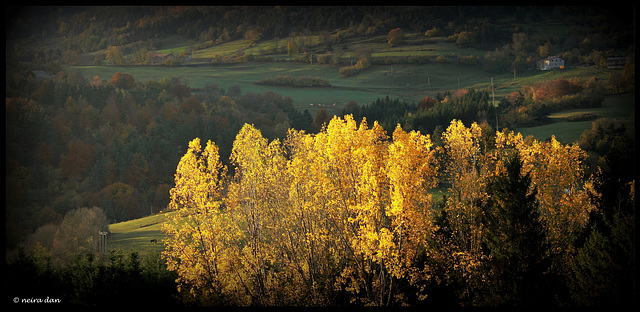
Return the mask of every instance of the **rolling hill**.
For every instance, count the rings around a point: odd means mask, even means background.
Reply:
[[[160,229],[168,213],[160,213],[145,217],[109,225],[108,249],[112,249],[121,250],[126,252],[131,251],[136,251],[143,255],[153,253],[158,253],[165,249],[163,244],[164,234]],[[154,239],[158,240],[156,244],[150,241]]]

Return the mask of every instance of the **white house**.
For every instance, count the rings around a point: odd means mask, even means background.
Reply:
[[[552,56],[541,60],[537,62],[537,65],[538,69],[543,70],[550,70],[556,68],[558,68],[563,69],[565,64],[564,60],[556,56]]]

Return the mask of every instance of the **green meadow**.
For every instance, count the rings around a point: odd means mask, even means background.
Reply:
[[[439,92],[464,88],[489,89],[493,77],[496,98],[520,89],[524,85],[543,80],[550,80],[560,78],[597,76],[605,79],[608,74],[591,68],[568,68],[562,71],[551,71],[547,72],[533,71],[519,73],[507,72],[490,74],[479,65],[473,66],[433,62],[428,64],[384,65],[374,65],[352,77],[340,78],[337,65],[311,64],[292,61],[283,49],[289,40],[303,40],[309,44],[306,53],[317,55],[337,52],[327,50],[327,46],[320,43],[319,35],[311,35],[258,41],[255,45],[245,39],[235,40],[198,49],[194,41],[173,34],[156,42],[156,53],[180,53],[191,49],[193,58],[181,66],[168,67],[162,66],[71,66],[68,71],[79,70],[88,78],[98,77],[109,81],[115,72],[131,73],[138,82],[176,77],[192,88],[201,88],[207,84],[214,83],[225,89],[234,84],[239,85],[243,93],[250,92],[260,93],[270,90],[282,95],[291,97],[295,106],[300,109],[309,108],[312,114],[318,108],[308,104],[335,104],[338,109],[351,100],[364,106],[384,96],[397,97],[411,101],[416,101],[425,96],[435,96]],[[450,57],[456,55],[483,58],[488,51],[474,48],[461,48],[445,37],[426,38],[423,33],[406,33],[403,44],[396,46],[389,46],[385,35],[347,37],[334,46],[341,48],[343,58],[352,58],[357,51],[368,50],[374,58],[409,56],[428,56],[434,59],[440,56]],[[332,88],[294,88],[259,86],[254,83],[278,75],[319,77],[331,82]],[[213,59],[242,53],[270,57],[272,61],[229,64],[212,64]],[[277,46],[281,54],[272,54]]]
[[[295,108],[302,110],[307,109],[313,114],[322,107],[330,112],[339,112],[347,102],[355,101],[360,105],[367,105],[379,98],[390,97],[415,102],[426,96],[434,97],[439,93],[464,88],[469,88],[490,90],[492,80],[496,101],[512,92],[522,90],[522,86],[548,80],[596,77],[606,82],[609,72],[591,67],[568,66],[563,70],[489,73],[479,65],[474,66],[434,62],[426,64],[374,65],[346,79],[339,76],[339,65],[314,64],[291,61],[287,54],[271,54],[278,45],[280,52],[290,38],[282,38],[277,40],[263,40],[253,44],[247,39],[236,40],[199,49],[192,49],[193,42],[176,35],[157,41],[158,53],[181,53],[186,50],[193,50],[192,59],[180,66],[69,66],[68,71],[80,71],[88,80],[96,76],[107,81],[117,72],[129,73],[139,82],[175,77],[195,90],[214,83],[225,89],[238,84],[243,94],[271,91],[292,99]],[[437,57],[455,55],[484,57],[486,51],[473,48],[460,48],[443,37],[426,38],[421,34],[408,33],[402,45],[391,47],[386,42],[386,36],[353,37],[345,39],[341,44],[343,52],[342,57],[352,57],[357,50],[370,49],[372,57],[423,56]],[[596,117],[627,118],[634,107],[632,95],[609,96],[602,107],[594,110],[560,112],[550,116],[551,123],[542,126],[516,129],[526,135],[533,135],[542,140],[554,135],[563,142],[575,142],[583,131],[590,127],[591,120],[573,121],[565,114],[582,114],[591,112]],[[258,85],[257,82],[279,75],[317,77],[327,80],[332,86],[321,88],[301,88]],[[272,61],[225,64],[215,64],[211,61],[214,57],[233,55],[239,53],[270,57]],[[312,43],[308,53],[317,55],[327,53],[319,43],[319,36],[311,35],[304,39]]]
[[[119,250],[129,252],[135,251],[143,255],[147,255],[153,253],[158,253],[164,250],[164,234],[161,230],[162,223],[164,222],[168,213],[160,213],[153,215],[138,219],[112,224],[109,226],[108,245],[108,249]],[[154,239],[158,240],[155,244],[150,241]]]
[[[604,76],[600,71],[590,68],[574,68],[561,71],[541,72],[517,74],[515,80],[513,73],[489,74],[477,67],[436,63],[417,65],[374,65],[352,77],[342,78],[338,76],[338,67],[334,65],[313,65],[297,62],[279,61],[277,62],[251,62],[236,64],[212,64],[169,67],[161,66],[74,66],[69,70],[82,72],[85,77],[90,78],[97,76],[101,79],[108,80],[117,72],[129,73],[139,82],[177,77],[184,83],[193,88],[201,88],[210,83],[214,83],[225,89],[234,84],[239,85],[243,93],[249,92],[260,93],[270,90],[284,96],[290,96],[297,107],[302,108],[311,103],[335,103],[340,105],[353,100],[362,105],[368,104],[378,98],[387,96],[416,101],[425,96],[434,96],[439,92],[463,88],[490,89],[492,77],[497,98],[521,89],[525,85],[546,80],[554,80],[560,78]],[[288,75],[294,77],[308,76],[326,79],[332,86],[327,88],[293,88],[256,85],[256,83],[267,78],[272,78],[279,75]]]
[[[635,94],[629,94],[611,95],[606,97],[601,107],[595,108],[576,109],[559,112],[550,115],[551,123],[537,127],[519,128],[513,130],[519,132],[524,136],[532,135],[538,139],[543,139],[550,138],[553,134],[558,141],[566,143],[573,143],[578,141],[584,130],[591,128],[592,121],[598,118],[606,118],[624,121],[630,128],[634,127],[635,105]],[[587,120],[580,120],[580,116],[588,116]]]
[[[276,45],[285,47],[289,37],[276,41],[272,40],[261,41],[252,46],[248,40],[237,40],[193,51],[192,60],[180,66],[171,67],[159,66],[70,66],[69,71],[79,70],[88,78],[98,77],[107,81],[117,72],[130,73],[138,82],[176,77],[193,88],[201,88],[209,83],[215,83],[225,89],[234,84],[239,85],[243,93],[248,92],[260,93],[270,90],[282,95],[291,97],[295,106],[299,108],[309,108],[313,114],[314,110],[309,104],[335,104],[338,108],[352,100],[364,105],[386,96],[395,97],[416,101],[427,95],[435,96],[439,92],[468,87],[484,88],[490,85],[491,76],[496,79],[512,77],[511,72],[501,75],[490,75],[477,67],[435,63],[422,65],[373,65],[368,69],[348,78],[339,78],[338,65],[313,64],[290,61],[287,54],[269,55],[274,61],[266,62],[251,62],[232,64],[213,64],[210,60],[218,56],[226,56],[241,52],[258,56],[273,50]],[[398,56],[418,56],[427,55],[434,58],[440,55],[450,56],[454,54],[482,56],[487,52],[475,49],[460,49],[452,42],[448,42],[441,38],[432,39],[429,43],[424,42],[423,36],[416,34],[408,34],[404,44],[396,47],[389,47],[384,36],[350,38],[343,43],[343,58],[350,58],[357,49],[370,49],[373,57]],[[278,75],[321,77],[329,81],[333,87],[328,88],[306,89],[259,86],[254,83],[267,78],[272,78]],[[171,36],[158,42],[158,53],[180,53],[188,49],[190,42],[177,36]],[[321,48],[317,47],[308,51],[315,55],[328,53]],[[317,36],[310,36],[310,42],[317,42]]]

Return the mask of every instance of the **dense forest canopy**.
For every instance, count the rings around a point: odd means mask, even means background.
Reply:
[[[566,144],[550,138],[525,137],[508,129],[549,124],[549,114],[571,109],[599,108],[607,96],[634,92],[634,58],[619,70],[606,69],[606,56],[633,55],[634,17],[609,7],[475,7],[284,6],[70,7],[6,7],[5,137],[6,141],[6,250],[16,256],[10,278],[27,296],[33,283],[46,288],[61,282],[56,294],[72,303],[86,304],[118,297],[117,292],[87,284],[120,286],[118,276],[127,276],[148,292],[160,285],[167,296],[187,303],[227,305],[401,305],[427,304],[464,305],[592,305],[625,304],[634,300],[635,244],[635,142],[633,121],[592,118],[588,113],[575,117],[594,121],[577,142]],[[588,76],[528,82],[506,96],[495,97],[491,89],[468,87],[441,91],[414,101],[386,96],[365,104],[352,100],[341,106],[310,110],[294,106],[294,99],[273,91],[255,92],[234,84],[223,87],[213,80],[197,88],[170,73],[196,50],[236,40],[276,42],[273,54],[287,54],[287,62],[331,64],[343,80],[380,65],[433,63],[460,66],[476,66],[487,72],[531,70],[536,58],[553,54],[605,71],[607,79]],[[102,263],[93,258],[97,232],[107,231],[110,224],[168,211],[175,212],[163,228],[167,236],[164,258],[113,253]],[[345,44],[345,38],[384,36],[389,46],[400,46],[410,32],[426,42],[437,36],[463,50],[472,47],[486,53],[484,57],[459,55],[423,56],[372,56],[372,51]],[[334,87],[320,77],[293,77],[281,75],[253,83],[299,89]],[[160,64],[168,76],[144,81],[126,71],[127,67],[154,65],[156,55],[173,56]],[[114,75],[87,77],[67,66],[78,64],[96,66],[124,65]],[[275,62],[271,59],[234,53],[201,61],[207,66],[229,62]],[[190,43],[181,53],[156,53],[174,35]],[[563,27],[561,32],[548,32],[523,24],[540,20]],[[338,57],[341,49],[351,49],[349,60]],[[541,274],[546,278],[535,287],[532,281]],[[181,294],[174,294],[177,280]]]

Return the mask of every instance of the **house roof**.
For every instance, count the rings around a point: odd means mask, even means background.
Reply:
[[[551,60],[552,59],[557,59],[555,58],[562,60],[560,57],[556,56],[550,56],[546,58],[539,61]]]

